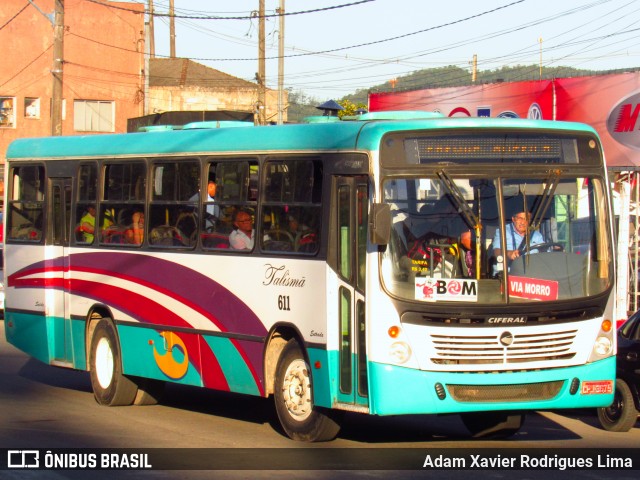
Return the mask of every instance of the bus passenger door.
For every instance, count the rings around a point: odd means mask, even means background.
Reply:
[[[69,291],[70,274],[69,269],[69,253],[71,221],[72,178],[50,178],[48,223],[51,229],[46,241],[47,258],[53,262],[53,277],[45,295],[45,313],[52,338],[51,349],[51,363],[64,366],[72,366],[73,358],[71,324],[69,309],[70,296]]]
[[[335,190],[337,211],[334,217],[337,221],[336,230],[338,237],[337,245],[338,289],[339,353],[339,375],[338,402],[368,407],[368,395],[365,318],[365,295],[367,228],[368,180],[366,176],[350,176],[348,177],[336,177]]]

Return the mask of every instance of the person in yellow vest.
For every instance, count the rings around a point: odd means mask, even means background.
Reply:
[[[93,243],[94,240],[95,226],[96,221],[95,220],[96,210],[95,205],[89,205],[86,212],[83,216],[80,221],[80,230],[82,233],[82,241],[86,243]]]
[[[95,205],[88,205],[85,214],[81,217],[79,229],[82,234],[82,241],[89,244],[93,243],[95,236],[96,213],[96,209]],[[108,209],[104,215],[102,230],[104,230],[113,225],[113,222],[111,213]]]

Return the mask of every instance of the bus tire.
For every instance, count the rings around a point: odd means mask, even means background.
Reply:
[[[635,425],[639,414],[635,407],[633,395],[627,383],[621,378],[616,379],[614,397],[612,404],[607,407],[602,407],[597,409],[598,419],[603,429],[613,432],[627,432]]]
[[[314,406],[313,401],[310,368],[296,340],[290,340],[285,346],[278,360],[275,379],[274,394],[275,407],[281,425],[287,435],[294,440],[308,442],[315,442],[333,440],[341,428],[336,418],[339,413]]]
[[[132,405],[136,397],[138,388],[136,383],[122,373],[122,366],[119,345],[114,325],[107,319],[103,318],[97,323],[91,343],[90,356],[90,377],[95,399],[99,404],[109,406],[117,406]]]
[[[154,405],[158,403],[162,397],[165,387],[165,382],[160,380],[155,379],[138,377],[136,380],[138,390],[135,398],[133,404],[139,406],[150,405]]]
[[[473,438],[494,439],[508,438],[518,432],[524,423],[525,415],[511,412],[499,411],[491,411],[487,412],[470,412],[461,414],[462,421]]]

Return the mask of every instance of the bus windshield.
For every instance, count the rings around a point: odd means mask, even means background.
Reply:
[[[391,239],[383,255],[382,273],[384,286],[392,296],[416,302],[463,302],[486,305],[508,303],[547,302],[591,296],[604,292],[612,285],[612,267],[613,255],[608,230],[607,204],[605,182],[600,178],[568,177],[557,172],[547,172],[544,176],[467,178],[451,175],[441,169],[431,178],[388,178],[383,184],[384,202],[390,204],[392,217]]]

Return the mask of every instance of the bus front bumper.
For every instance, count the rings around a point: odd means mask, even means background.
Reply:
[[[460,373],[424,371],[371,362],[369,366],[370,400],[370,413],[380,415],[458,413],[465,412],[495,410],[541,410],[608,406],[612,403],[615,380],[615,356],[600,361],[580,366],[521,372]]]

